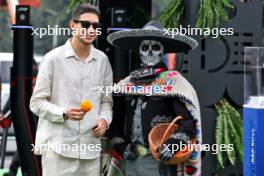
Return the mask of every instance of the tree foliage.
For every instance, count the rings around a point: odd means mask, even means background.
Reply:
[[[36,9],[31,9],[31,23],[34,28],[47,28],[49,24],[53,28],[56,24],[59,27],[68,27],[68,23],[70,19],[67,10],[69,1],[63,0],[46,0],[41,2],[41,6]],[[0,52],[12,52],[13,44],[13,32],[10,28],[9,16],[8,11],[0,10],[0,18],[1,22],[0,29],[1,30],[0,35]],[[52,44],[55,37],[51,35],[51,36],[46,35],[42,38],[38,37],[39,36],[34,35],[34,53],[44,54],[55,47],[62,44],[71,36],[64,36],[62,35],[57,38],[56,46]]]

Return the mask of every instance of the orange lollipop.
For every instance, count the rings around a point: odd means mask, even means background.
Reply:
[[[90,101],[85,99],[83,100],[82,101],[80,105],[81,109],[83,110],[81,111],[87,112],[91,110],[92,109],[92,105]]]

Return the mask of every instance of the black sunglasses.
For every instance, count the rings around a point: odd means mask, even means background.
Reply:
[[[86,28],[87,30],[92,24],[92,28],[95,29],[99,28],[100,27],[100,23],[95,22],[93,23],[89,21],[74,20],[72,20],[76,23],[80,23],[82,28]]]

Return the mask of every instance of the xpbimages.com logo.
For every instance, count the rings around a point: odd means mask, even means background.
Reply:
[[[96,93],[101,94],[105,94],[106,96],[113,93],[116,94],[120,94],[124,93],[129,94],[143,94],[147,96],[151,96],[154,94],[158,94],[167,93],[170,89],[171,91],[171,86],[167,85],[151,85],[147,86],[139,85],[127,85],[117,86],[117,84],[114,84],[114,86],[98,86],[94,88],[97,90]]]
[[[176,153],[178,151],[186,151],[186,148],[189,151],[201,151],[212,152],[212,154],[217,154],[219,152],[229,151],[229,152],[234,150],[234,145],[232,144],[211,144],[213,145],[207,144],[193,144],[189,142],[187,143],[189,144],[184,143],[181,141],[180,140],[180,144],[163,144],[163,147],[167,150],[171,151],[172,154]]]
[[[79,153],[84,154],[87,152],[100,152],[102,149],[101,144],[67,144],[49,143],[49,142],[45,144],[41,144],[37,145],[31,144],[32,149],[31,150],[31,151],[38,152],[55,152],[53,151],[62,152],[81,152]]]
[[[72,29],[72,30],[69,28],[62,28],[57,26],[59,25],[56,25],[53,27],[49,25],[47,27],[43,28],[32,28],[31,27],[32,31],[31,35],[34,35],[40,38],[44,37],[42,36],[62,35],[69,35],[67,36],[74,35],[78,35],[82,37],[80,38],[84,38],[89,35],[94,35],[94,33],[97,35],[101,35],[102,33],[101,28],[91,29],[93,28],[85,29],[87,28],[82,28],[79,30],[75,28]]]
[[[178,28],[164,28],[164,34],[162,35],[168,35],[172,36],[172,38],[176,37],[178,35],[196,36],[212,36],[212,38],[217,38],[220,36],[230,36],[234,35],[234,29],[232,28],[200,28],[190,27],[190,25],[188,25],[185,27],[184,28],[181,24]]]

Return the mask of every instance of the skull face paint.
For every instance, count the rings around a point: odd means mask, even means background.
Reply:
[[[162,44],[158,41],[150,40],[143,40],[140,45],[139,52],[140,50],[140,56],[142,63],[143,63],[148,66],[153,66],[160,62],[162,59],[164,52],[164,48]]]

